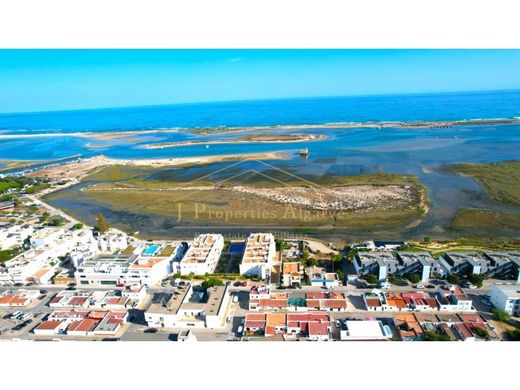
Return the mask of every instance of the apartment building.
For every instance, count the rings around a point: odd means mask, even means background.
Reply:
[[[86,285],[93,286],[108,286],[125,285],[127,278],[128,270],[131,264],[137,259],[138,255],[110,254],[97,255],[94,259],[85,261],[76,269],[75,276],[77,285],[82,286]]]
[[[0,226],[0,250],[15,248],[22,246],[25,240],[33,234],[33,227],[28,225],[16,225],[8,223],[7,224]]]
[[[398,252],[395,256],[392,252],[383,251],[381,252],[358,252],[355,257],[354,267],[358,275],[376,274],[379,281],[383,281],[390,275],[394,275],[403,276],[409,274],[418,274],[423,282],[429,281],[430,277],[436,274],[445,275],[447,272],[433,257],[429,252]]]
[[[513,316],[520,316],[520,285],[501,285],[495,284],[492,288],[490,294],[490,298],[492,305],[498,309],[506,311],[509,314]]]
[[[248,236],[242,260],[240,267],[240,274],[242,275],[255,276],[265,280],[270,284],[272,267],[275,263],[276,249],[274,237],[271,233],[255,233]]]
[[[220,234],[204,234],[196,237],[184,255],[180,263],[180,273],[183,275],[188,275],[192,273],[196,275],[203,275],[207,273],[213,273],[217,265],[224,246],[224,237]]]
[[[446,269],[448,274],[485,274],[493,267],[490,259],[479,253],[448,252],[443,255],[439,260],[442,266]]]
[[[175,293],[156,293],[152,298],[152,303],[145,313],[145,319],[150,327],[163,328],[220,328],[225,326],[225,321],[230,303],[230,295],[228,291],[228,285],[218,286],[205,290],[200,286],[189,285],[178,287]]]
[[[504,252],[486,252],[483,256],[491,261],[491,266],[488,272],[487,276],[500,279],[511,280],[517,283],[520,283],[520,252],[514,252],[510,253]]]
[[[173,272],[172,263],[180,258],[180,246],[172,243],[166,245],[158,244],[154,244],[146,246],[132,264],[128,268],[125,284],[141,284],[149,286],[159,282],[168,275]]]

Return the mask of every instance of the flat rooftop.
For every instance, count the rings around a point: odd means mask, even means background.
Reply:
[[[190,290],[190,285],[188,284],[184,286],[179,286],[176,290],[170,293],[157,293],[153,295],[152,299],[152,303],[146,312],[157,314],[176,314],[179,310],[188,293]]]
[[[362,339],[362,338],[385,337],[385,335],[381,321],[373,320],[368,320],[364,321],[360,320],[358,321],[345,321],[346,330],[348,331],[348,336],[350,337]]]
[[[89,269],[100,272],[109,272],[110,269],[118,267],[121,268],[127,268],[137,259],[138,255],[112,254],[108,254],[104,255],[99,255],[94,258],[89,260],[85,260],[78,268],[79,271],[86,269]]]
[[[211,251],[221,236],[217,234],[204,234],[196,237],[186,253],[182,260],[183,263],[205,263]]]
[[[246,241],[246,245],[243,256],[242,263],[267,263],[270,261],[269,256],[269,250],[271,246],[274,241],[274,236],[270,233],[253,233],[255,234],[250,234]]]
[[[494,287],[500,290],[509,299],[520,299],[520,285],[494,285]]]

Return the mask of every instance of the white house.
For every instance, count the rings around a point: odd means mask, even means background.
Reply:
[[[385,327],[381,321],[375,320],[353,320],[351,321],[344,321],[341,329],[340,330],[340,340],[345,341],[360,341],[383,340],[388,340],[392,338],[392,333],[389,327]]]
[[[180,273],[183,275],[188,275],[192,273],[196,275],[203,275],[207,273],[213,273],[217,265],[224,246],[224,237],[220,234],[204,234],[196,237],[188,249],[180,263]]]
[[[269,279],[268,282],[270,282],[270,275],[273,264],[275,263],[276,249],[274,237],[271,233],[255,233],[250,235],[247,239],[242,261],[240,265],[240,274],[243,275],[256,276],[262,279]]]
[[[490,294],[490,298],[492,305],[498,309],[506,311],[509,314],[513,316],[520,316],[520,286],[516,284],[510,285],[500,285],[494,284]]]

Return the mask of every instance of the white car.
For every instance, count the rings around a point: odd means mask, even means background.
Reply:
[[[477,289],[477,287],[471,283],[468,282],[467,284],[467,288],[472,289]]]
[[[226,319],[226,323],[230,323],[232,321],[232,317],[230,316],[229,315]]]
[[[32,316],[32,313],[27,312],[20,316],[20,320],[24,321],[28,319]]]
[[[239,299],[238,295],[234,295],[232,301],[233,303],[237,303],[239,300]]]
[[[20,316],[24,314],[20,311],[18,311],[13,313],[12,312],[11,319],[16,319]]]
[[[417,286],[413,286],[417,289],[425,289],[425,287],[423,285],[419,284],[415,285]]]

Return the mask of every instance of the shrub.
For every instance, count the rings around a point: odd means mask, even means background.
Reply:
[[[507,321],[510,317],[510,313],[509,315],[506,311],[498,309],[494,309],[492,310],[493,318],[494,320],[503,322]]]
[[[446,279],[449,283],[454,284],[458,284],[460,280],[460,279],[457,275],[453,274],[449,274]]]

